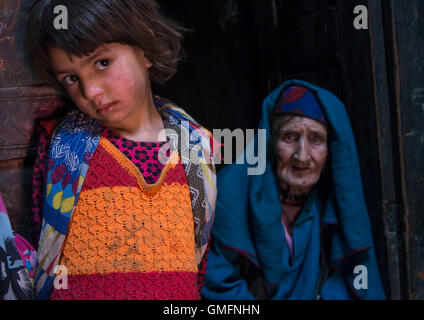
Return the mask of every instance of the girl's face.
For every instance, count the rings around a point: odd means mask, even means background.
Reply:
[[[152,97],[148,70],[153,64],[146,58],[141,48],[115,43],[110,43],[99,47],[88,56],[77,57],[68,55],[64,50],[54,46],[49,48],[49,56],[57,79],[64,87],[69,95],[80,110],[93,118],[97,119],[106,127],[118,126],[138,111],[149,106],[152,101]]]
[[[291,192],[300,194],[308,191],[312,186],[318,182],[319,178],[327,157],[327,131],[325,126],[318,122],[309,118],[295,116],[280,128],[280,136],[277,145],[278,160],[277,169],[278,178],[282,186],[289,186]]]

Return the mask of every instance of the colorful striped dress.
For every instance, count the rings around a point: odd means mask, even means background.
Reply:
[[[131,141],[117,135],[109,129],[104,129],[100,143],[91,161],[90,166],[77,206],[70,223],[59,264],[66,267],[68,274],[66,289],[53,289],[50,299],[200,299],[199,293],[205,266],[201,262],[200,269],[196,263],[193,218],[189,189],[184,168],[180,161],[176,164],[163,164],[159,161],[161,144],[157,143]],[[179,157],[177,152],[170,157]],[[46,148],[47,142],[42,145]],[[38,195],[34,194],[35,201]]]

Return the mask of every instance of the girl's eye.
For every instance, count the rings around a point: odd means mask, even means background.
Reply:
[[[70,75],[68,76],[63,79],[63,83],[68,86],[72,85],[73,84],[79,80],[78,77],[79,76],[74,75]]]
[[[109,66],[110,62],[108,59],[102,59],[96,62],[96,66],[99,70],[103,70],[104,69],[108,66]]]

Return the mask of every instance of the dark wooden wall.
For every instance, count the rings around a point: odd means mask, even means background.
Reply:
[[[391,119],[394,170],[396,190],[396,196],[392,196],[391,185],[388,193],[396,202],[387,206],[390,211],[393,206],[395,213],[388,217],[399,221],[399,234],[401,247],[400,260],[401,265],[405,264],[404,268],[400,268],[400,279],[405,281],[405,296],[410,299],[424,299],[424,162],[424,50],[424,1],[408,1],[390,0],[382,2],[383,21],[386,53],[387,59],[387,88]]]
[[[423,157],[424,136],[422,123],[424,111],[423,59],[424,55],[424,3],[418,0],[260,0],[159,0],[165,11],[191,29],[185,39],[186,58],[180,67],[177,75],[163,88],[155,88],[155,92],[175,101],[208,128],[255,128],[258,124],[262,101],[269,92],[285,80],[294,77],[306,80],[328,89],[341,98],[346,104],[356,139],[366,199],[372,224],[377,257],[387,296],[394,299],[424,299],[424,288]],[[31,173],[34,160],[35,124],[41,119],[53,116],[60,107],[59,97],[53,90],[42,85],[33,72],[24,49],[23,14],[32,0],[0,0],[0,192],[5,200],[14,228],[29,239],[31,230]],[[361,3],[369,7],[369,30],[356,30],[353,26],[353,8]]]
[[[60,105],[55,92],[49,88],[42,86],[32,70],[25,52],[24,43],[24,26],[23,19],[24,13],[31,1],[15,0],[0,0],[0,7],[0,192],[6,204],[13,228],[31,241],[31,202],[32,168],[34,160],[34,127],[38,119],[49,117]]]

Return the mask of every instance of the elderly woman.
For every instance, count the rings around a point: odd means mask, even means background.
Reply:
[[[262,118],[259,128],[267,130],[267,166],[264,174],[247,176],[247,165],[232,164],[222,169],[218,176],[218,198],[211,245],[202,296],[207,299],[385,299],[374,253],[370,224],[363,194],[357,154],[351,127],[343,104],[330,92],[299,80],[292,80],[286,82],[264,100]]]

